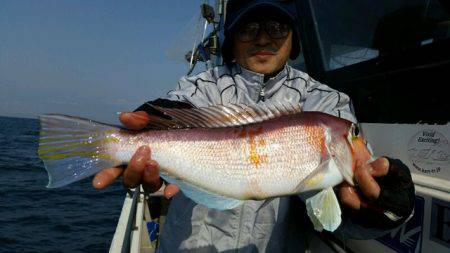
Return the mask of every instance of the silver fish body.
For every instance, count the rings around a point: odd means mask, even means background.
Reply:
[[[108,142],[107,154],[121,163],[127,163],[139,146],[146,145],[151,146],[152,158],[158,162],[161,171],[166,172],[170,177],[178,178],[211,192],[238,199],[262,199],[271,197],[295,194],[304,191],[322,188],[342,182],[343,176],[335,171],[329,171],[334,174],[325,177],[325,172],[316,171],[323,169],[323,165],[329,163],[332,158],[339,162],[341,169],[350,174],[353,167],[353,162],[351,146],[348,139],[351,123],[322,113],[305,113],[291,115],[255,124],[228,128],[188,129],[148,131],[136,135],[125,131],[109,134],[114,138],[118,138],[117,142]]]

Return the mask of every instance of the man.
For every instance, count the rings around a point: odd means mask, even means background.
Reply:
[[[195,76],[182,78],[176,90],[169,92],[169,100],[186,102],[192,106],[201,107],[217,104],[240,103],[254,105],[262,101],[275,101],[297,103],[306,111],[320,111],[356,122],[348,97],[314,80],[306,74],[292,68],[286,64],[289,57],[296,58],[300,51],[299,34],[294,25],[297,20],[295,8],[293,1],[244,1],[230,0],[227,7],[227,15],[225,27],[225,40],[222,49],[226,64],[203,72]],[[291,214],[296,201],[288,197],[259,201],[245,201],[243,205],[234,209],[222,211],[211,209],[195,203],[180,193],[175,185],[168,185],[165,190],[166,197],[173,197],[161,240],[160,250],[166,252],[184,251],[195,252],[212,252],[234,250],[249,252],[273,252],[300,251],[307,229],[302,226],[292,227],[292,220],[288,217],[297,216],[305,217],[304,213]],[[359,187],[355,188],[344,183],[338,187],[340,201],[345,210],[344,215],[345,221],[338,232],[347,236],[367,238],[369,233],[373,236],[379,231],[395,227],[405,221],[412,211],[414,199],[414,189],[408,169],[399,161],[382,157],[368,164],[358,164],[354,178]],[[158,190],[163,183],[158,174],[158,164],[152,160],[150,147],[145,146],[138,149],[127,168],[108,168],[97,174],[93,181],[94,188],[105,188],[123,173],[124,186],[133,188],[142,183],[145,189],[150,192]],[[142,105],[135,113],[121,113],[120,119],[126,127],[137,130],[145,127],[150,119],[147,105]]]

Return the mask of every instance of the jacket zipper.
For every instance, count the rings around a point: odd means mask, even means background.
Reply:
[[[266,98],[265,97],[265,84],[262,84],[261,87],[258,98],[257,102],[261,101],[264,102]]]

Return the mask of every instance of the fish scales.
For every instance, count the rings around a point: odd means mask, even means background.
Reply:
[[[149,145],[152,150],[152,158],[158,162],[161,170],[176,178],[180,178],[195,185],[212,192],[239,199],[257,199],[292,194],[299,188],[301,182],[317,168],[326,157],[326,134],[331,132],[330,127],[323,124],[321,120],[291,115],[255,124],[237,127],[206,129],[160,130],[156,131],[149,131],[136,136],[127,135],[122,133],[118,134],[123,136],[120,142],[109,143],[112,156],[123,162],[129,161],[136,148],[142,145]]]

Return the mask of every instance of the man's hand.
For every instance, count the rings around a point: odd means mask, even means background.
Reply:
[[[350,186],[348,183],[344,183],[339,186],[340,191],[339,195],[340,201],[348,210],[347,215],[356,223],[368,228],[391,229],[403,224],[413,211],[415,200],[415,193],[414,184],[408,167],[399,160],[382,157],[368,164],[357,166],[354,175],[355,187]]]
[[[389,161],[385,157],[381,157],[376,160],[370,163],[357,167],[354,173],[354,178],[355,182],[365,198],[366,200],[374,201],[378,199],[380,194],[380,186],[375,180],[375,178],[387,175],[389,168]],[[345,182],[339,186],[340,190],[339,196],[342,204],[350,208],[355,210],[359,210],[363,207],[366,207],[367,205],[366,201],[358,194],[356,189],[349,184]]]
[[[145,190],[151,193],[159,190],[163,183],[162,179],[159,176],[158,163],[151,159],[151,149],[147,146],[142,146],[135,153],[126,167],[117,167],[107,168],[97,173],[92,182],[94,188],[99,189],[105,188],[111,184],[121,175],[123,175],[123,183],[126,188],[134,188],[142,184]],[[136,112],[129,112],[121,113],[119,119],[126,128],[134,130],[140,130],[146,127],[150,121],[150,117],[145,111],[138,111]],[[178,186],[169,184],[165,187],[164,194],[166,198],[170,198],[179,191]]]

